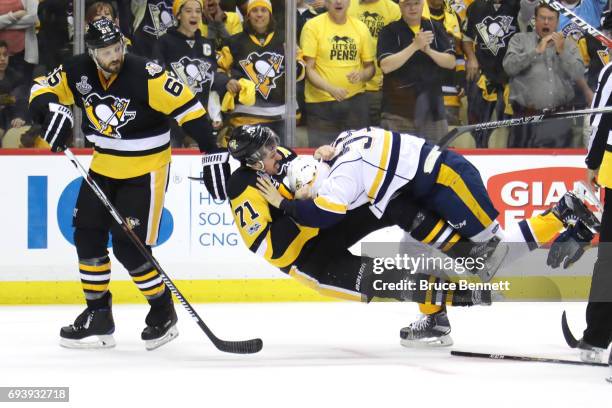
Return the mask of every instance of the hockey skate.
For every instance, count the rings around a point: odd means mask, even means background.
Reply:
[[[178,318],[172,301],[170,300],[169,302],[160,306],[152,306],[145,320],[147,325],[140,336],[145,342],[145,348],[150,351],[155,349],[175,339],[178,335],[178,330],[176,326]]]
[[[593,346],[586,342],[582,339],[580,339],[575,347],[580,350],[580,359],[585,362],[599,363],[603,361],[605,350],[607,349]]]
[[[407,327],[401,329],[400,334],[401,339],[400,344],[405,347],[411,348],[426,347],[443,347],[452,345],[453,341],[450,336],[451,328],[449,320],[445,309],[440,311],[430,315],[422,315],[420,319],[412,323]]]
[[[110,348],[116,345],[113,335],[115,328],[112,312],[109,300],[109,307],[101,309],[91,309],[87,308],[78,316],[73,324],[69,326],[62,327],[60,331],[60,345],[67,348],[81,349],[94,348]]]

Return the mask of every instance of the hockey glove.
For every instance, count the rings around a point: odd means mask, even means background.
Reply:
[[[231,174],[229,159],[229,152],[225,149],[221,149],[218,151],[209,153],[202,157],[203,173],[203,180],[207,190],[214,200],[224,200],[227,198],[226,189],[226,182],[229,178]]]
[[[553,268],[557,268],[562,262],[564,270],[580,259],[586,249],[595,235],[581,222],[577,222],[574,226],[572,226],[558,236],[552,244],[547,257],[547,264]]]
[[[66,106],[55,103],[49,103],[49,111],[47,115],[43,126],[44,132],[43,138],[51,147],[51,151],[58,152],[65,150],[66,146],[66,141],[70,135],[73,124],[73,120],[72,111]]]

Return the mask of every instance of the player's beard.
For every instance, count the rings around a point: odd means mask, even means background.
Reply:
[[[102,65],[104,64],[99,63],[99,67],[104,71],[109,74],[118,74],[120,71],[123,65],[124,60],[124,56],[121,56],[121,57],[115,60],[114,60],[107,64]]]

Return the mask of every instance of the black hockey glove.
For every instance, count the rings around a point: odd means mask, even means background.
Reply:
[[[212,197],[217,200],[224,200],[227,198],[226,189],[226,182],[229,178],[231,174],[229,159],[229,152],[225,149],[221,149],[218,151],[212,152],[203,156],[202,158],[203,172],[203,180],[207,190]]]
[[[562,262],[565,270],[579,259],[584,253],[586,247],[588,247],[595,234],[590,230],[581,222],[577,222],[575,225],[570,227],[558,236],[552,244],[547,257],[547,264],[553,268],[558,268]]]
[[[44,134],[43,138],[51,147],[51,151],[58,152],[65,150],[66,146],[66,141],[70,136],[73,125],[73,118],[72,111],[66,106],[55,103],[49,103],[49,111],[47,114],[43,127]]]

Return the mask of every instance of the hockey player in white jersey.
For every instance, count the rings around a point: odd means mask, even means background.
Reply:
[[[276,195],[264,179],[260,180],[260,189],[268,201],[296,219],[299,224],[315,227],[329,227],[342,219],[348,210],[368,203],[372,212],[379,217],[383,215],[390,201],[399,195],[408,194],[421,207],[438,215],[448,222],[439,221],[434,225],[420,226],[416,225],[404,226],[400,218],[394,221],[406,231],[422,230],[419,236],[411,235],[424,243],[448,250],[462,236],[485,245],[485,255],[504,258],[507,263],[549,241],[567,226],[580,222],[592,230],[599,228],[599,222],[579,198],[570,192],[566,193],[556,205],[547,212],[502,228],[496,220],[498,213],[491,201],[477,169],[463,156],[448,150],[441,151],[435,146],[427,144],[425,140],[408,134],[401,134],[378,128],[367,128],[359,130],[342,132],[332,145],[319,148],[317,152],[330,166],[327,178],[322,181],[325,172],[317,174],[316,189],[308,199],[290,200]],[[444,306],[421,307],[424,317],[401,330],[402,344],[409,346],[425,342],[436,344],[437,340],[450,332],[450,327]],[[292,179],[292,173],[301,173],[289,168],[289,184],[295,188],[307,183],[308,171],[302,171],[300,177],[305,176],[304,180]],[[480,276],[483,281],[489,281],[497,269],[489,268]],[[451,227],[459,232],[454,243],[446,240]],[[308,196],[305,188],[297,192],[296,197]],[[507,247],[507,242],[517,243]]]

